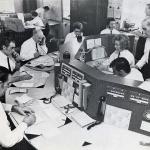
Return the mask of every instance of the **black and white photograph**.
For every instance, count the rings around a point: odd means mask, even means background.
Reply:
[[[0,150],[150,150],[150,0],[0,0]]]

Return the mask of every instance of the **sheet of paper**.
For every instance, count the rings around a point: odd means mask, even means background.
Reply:
[[[53,99],[52,102],[53,104],[54,102],[55,106],[60,107],[58,108],[63,107],[67,105],[72,103],[63,96],[59,96],[59,95]]]
[[[25,103],[29,102],[29,101],[33,100],[33,98],[28,96],[27,94],[23,94],[22,96],[18,97],[16,97],[16,101],[17,101],[22,104]]]
[[[56,136],[61,133],[59,129],[49,122],[43,122],[36,125],[33,125],[28,128],[27,129],[25,132],[25,133],[30,134],[35,134],[40,135],[40,134],[46,138],[51,138],[55,136]]]
[[[95,38],[95,46],[98,47],[96,46],[101,46],[101,38],[97,38],[96,40]]]
[[[95,45],[94,39],[88,39],[87,42],[87,49],[90,49],[94,47]]]
[[[140,129],[146,131],[150,132],[150,123],[145,121],[142,121]]]
[[[138,87],[142,89],[150,92],[150,81],[145,81],[138,86]]]
[[[120,128],[128,129],[129,127],[129,126],[131,115],[132,112],[128,110],[124,109],[109,105],[106,105],[106,107],[104,121],[107,125],[108,124],[113,125]]]
[[[53,123],[58,127],[65,124],[66,116],[63,114],[55,107],[51,104],[51,105],[43,110],[47,116],[51,119],[52,119]]]
[[[30,82],[26,83],[28,82],[24,83],[21,83],[20,87],[34,87],[34,83],[28,83]]]
[[[92,60],[95,60],[106,57],[106,53],[104,47],[98,47],[92,50]]]

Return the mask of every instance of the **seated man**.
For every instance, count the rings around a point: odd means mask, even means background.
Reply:
[[[43,33],[40,29],[34,29],[33,32],[33,36],[29,39],[24,42],[21,47],[20,55],[23,59],[27,61],[31,59],[39,57],[41,55],[46,55],[48,50],[47,49],[45,41],[45,37]]]
[[[22,140],[24,135],[24,131],[36,121],[35,115],[31,109],[26,107],[22,105],[18,105],[2,104],[0,101],[0,148],[1,146],[7,148],[8,148],[12,147],[17,144],[18,145],[21,140]],[[22,122],[13,130],[10,129],[9,124],[5,111],[8,112],[13,111],[25,116]],[[5,68],[0,66],[0,92],[1,90],[0,97],[5,93],[3,93],[1,92],[6,90],[8,77],[9,73],[9,70]],[[15,150],[17,150],[16,147]]]
[[[116,28],[116,22],[114,18],[107,18],[107,28],[101,31],[100,34],[120,34],[120,32],[114,28]]]
[[[68,47],[67,51],[68,50],[70,54],[70,59],[71,61],[75,59],[75,55],[76,55],[80,47],[81,46],[84,39],[82,29],[83,31],[83,27],[82,23],[78,22],[75,22],[73,25],[73,32],[67,34],[67,36],[66,36],[64,44],[66,45],[66,49]]]
[[[20,65],[20,61],[22,61],[23,60],[15,50],[14,47],[15,49],[15,41],[11,40],[6,40],[2,45],[2,50],[0,52],[0,61],[1,59],[0,63],[0,67],[1,66],[5,67],[11,71],[9,72],[13,72],[19,69]]]
[[[144,81],[143,77],[141,73],[138,69],[134,68],[130,68],[129,62],[124,58],[122,57],[120,57],[116,59],[111,62],[110,66],[113,70],[113,72],[116,76],[117,75],[121,77],[125,77],[123,78],[129,79],[141,81]]]
[[[31,13],[33,20],[29,21],[26,22],[26,25],[32,25],[40,27],[44,27],[44,25],[42,19],[39,17],[37,12],[33,11]]]

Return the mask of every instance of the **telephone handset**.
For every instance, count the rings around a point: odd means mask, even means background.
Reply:
[[[52,100],[56,95],[61,94],[61,90],[59,80],[61,76],[60,73],[60,63],[56,63],[54,66],[54,80],[55,94],[51,96],[51,97],[47,99],[48,98],[43,99],[43,102],[46,104],[48,104],[52,102]]]
[[[88,130],[95,126],[101,124],[99,123],[103,122],[105,113],[106,103],[106,97],[105,96],[101,96],[98,102],[99,103],[98,106],[97,114],[95,115],[97,115],[96,118],[97,118],[95,122],[87,127],[87,131]]]
[[[105,96],[101,96],[98,103],[100,104],[98,104],[97,117],[97,121],[98,119],[101,123],[104,119],[105,112],[106,104],[106,97]]]
[[[44,44],[45,37],[43,37],[39,43],[40,46]]]

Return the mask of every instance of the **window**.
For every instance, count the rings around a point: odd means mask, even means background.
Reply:
[[[122,15],[121,20],[122,20],[121,22],[125,21],[123,20],[127,20],[131,23],[135,23],[135,27],[141,27],[141,23],[142,21],[145,17],[145,9],[147,0],[123,0]]]

